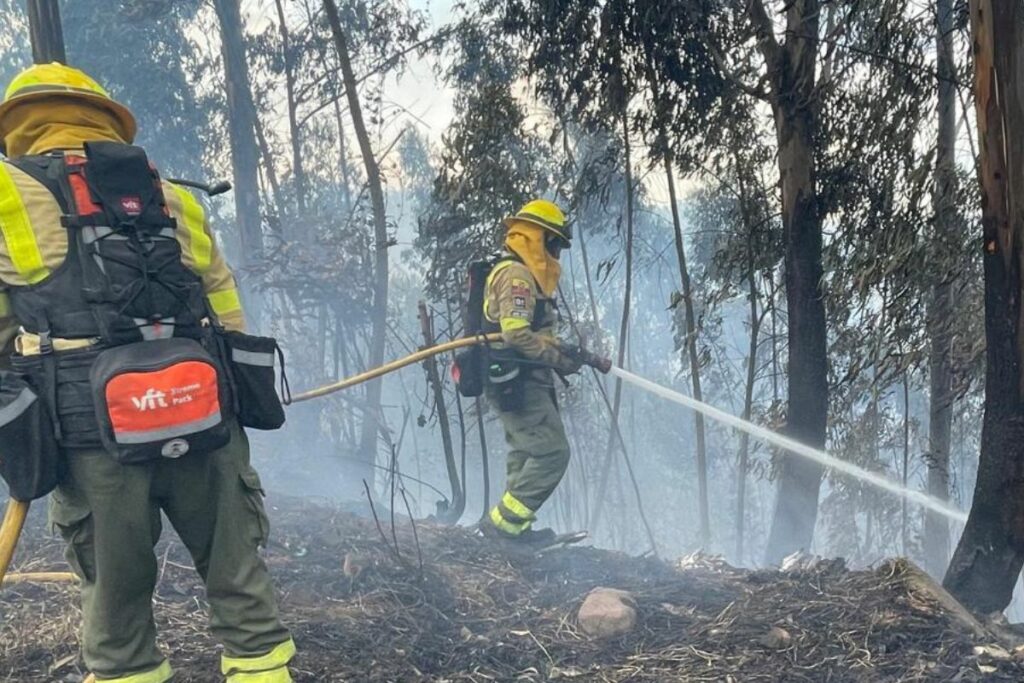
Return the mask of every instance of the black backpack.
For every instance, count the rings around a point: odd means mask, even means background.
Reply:
[[[517,353],[512,350],[492,351],[487,341],[464,349],[456,354],[451,372],[454,381],[460,394],[467,397],[481,396],[490,375],[490,366],[492,359],[499,359],[503,364],[516,363]],[[484,316],[484,305],[487,279],[498,264],[510,260],[522,262],[515,254],[501,254],[485,260],[473,261],[468,268],[468,302],[463,318],[465,322],[464,338],[501,332],[500,324],[487,320]],[[536,331],[544,317],[548,301],[544,299],[537,299],[531,327]]]
[[[487,279],[498,263],[515,257],[503,255],[470,263],[467,270],[468,300],[463,318],[465,322],[464,338],[474,337],[484,334],[500,331],[500,325],[486,320],[483,314]],[[451,371],[452,377],[460,394],[466,397],[478,397],[483,394],[487,371],[488,354],[484,344],[478,344],[462,350],[456,354]]]

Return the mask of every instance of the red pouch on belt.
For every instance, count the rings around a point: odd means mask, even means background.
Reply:
[[[149,341],[115,347],[102,352],[93,366],[90,379],[96,398],[96,410],[102,444],[119,461],[126,464],[162,458],[177,458],[191,452],[207,453],[223,446],[231,439],[227,422],[230,405],[225,396],[222,374],[216,361],[198,342],[189,339],[174,338]]]

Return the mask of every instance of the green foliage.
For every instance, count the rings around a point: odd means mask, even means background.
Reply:
[[[493,84],[470,92],[458,103],[457,117],[443,141],[439,173],[434,185],[434,203],[421,219],[417,247],[431,259],[427,285],[432,294],[443,298],[453,285],[452,277],[457,274],[459,287],[467,262],[498,250],[502,233],[501,220],[534,196],[547,196],[553,187],[550,173],[551,147],[543,140],[527,131],[521,103],[514,98],[507,84]]]
[[[186,35],[188,23],[201,5],[197,0],[179,2],[139,0],[67,0],[61,8],[69,61],[87,71],[107,86],[113,96],[131,108],[140,123],[139,143],[147,148],[154,159],[169,174],[204,178],[199,134],[208,124],[210,112],[198,106],[185,66],[191,51],[191,45]]]

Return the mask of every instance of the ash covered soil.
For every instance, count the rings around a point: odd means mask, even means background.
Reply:
[[[407,519],[372,521],[281,496],[267,501],[274,523],[273,540],[264,554],[278,585],[282,610],[301,652],[294,664],[296,681],[815,681],[1024,681],[1024,654],[994,644],[994,637],[973,628],[939,599],[914,568],[898,559],[868,571],[849,571],[833,562],[787,572],[738,570],[706,557],[671,563],[582,547],[556,550],[538,558],[514,558],[463,530],[418,523],[414,530]],[[84,673],[77,652],[78,606],[74,586],[14,584],[0,592],[0,681],[79,681]],[[155,606],[162,643],[182,682],[218,682],[218,647],[207,631],[203,590],[179,541],[169,536],[156,549],[161,572]],[[640,617],[629,634],[606,641],[589,641],[576,623],[576,612],[588,592],[600,586],[631,591]],[[65,570],[60,543],[46,534],[41,505],[36,505],[12,571]]]

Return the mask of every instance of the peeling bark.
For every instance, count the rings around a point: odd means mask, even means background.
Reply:
[[[985,287],[986,367],[985,407],[978,475],[969,518],[944,580],[944,586],[967,607],[981,614],[1003,610],[1009,603],[1024,561],[1024,361],[1024,307],[1022,301],[1024,242],[1024,4],[999,0],[970,0],[975,70],[975,98],[979,133]]]
[[[1009,604],[1024,561],[1024,364],[1024,308],[1021,304],[1023,277],[1021,266],[1024,248],[1024,37],[1024,7],[1018,2],[971,0],[971,14],[975,68],[975,93],[981,149],[982,227],[984,235],[986,369],[985,376],[985,415],[981,433],[981,454],[971,513],[943,581],[945,588],[969,608],[981,613],[1003,610]]]

